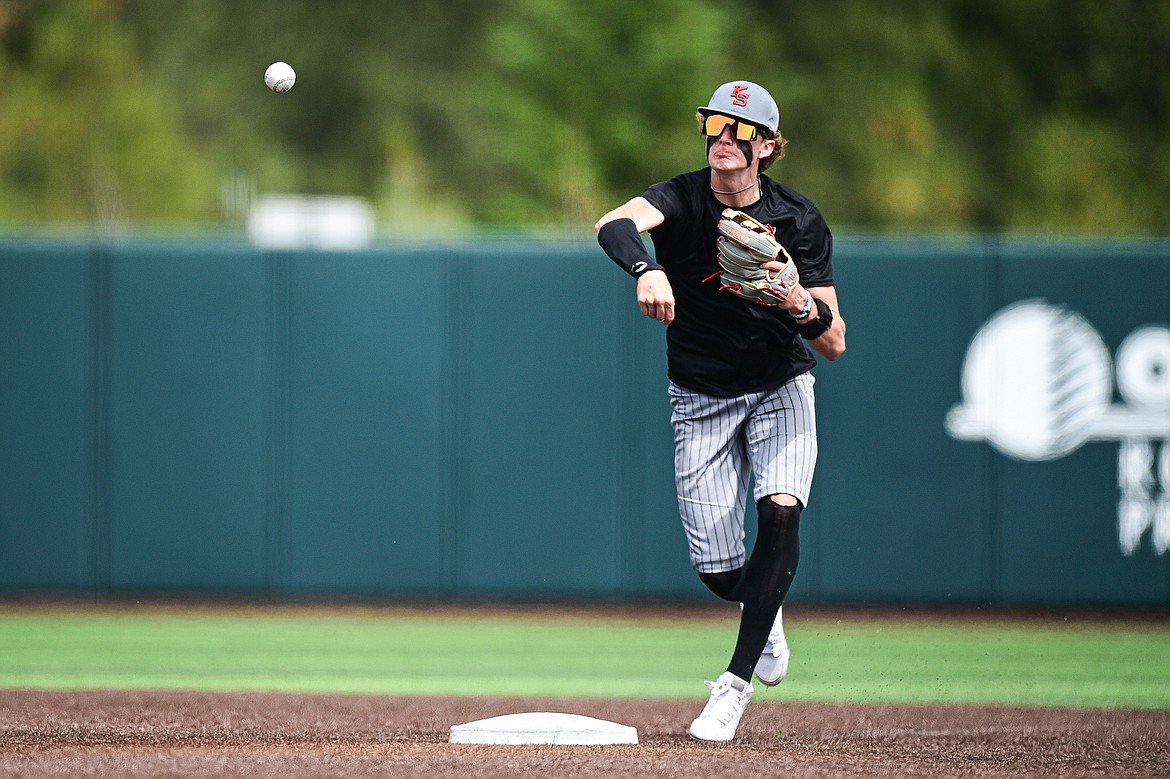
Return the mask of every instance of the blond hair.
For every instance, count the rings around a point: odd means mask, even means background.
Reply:
[[[762,130],[764,136],[775,141],[775,147],[772,153],[766,157],[761,157],[759,161],[759,172],[762,173],[770,166],[784,157],[788,142],[778,130],[774,135],[770,133],[766,130]]]

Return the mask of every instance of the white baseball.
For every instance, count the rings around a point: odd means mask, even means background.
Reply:
[[[292,67],[283,61],[279,61],[270,65],[265,72],[264,77],[265,84],[273,91],[279,93],[283,93],[289,91],[294,85],[296,78],[296,74]]]

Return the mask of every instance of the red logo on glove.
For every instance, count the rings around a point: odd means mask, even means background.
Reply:
[[[747,107],[749,96],[747,90],[749,88],[745,85],[735,85],[732,90],[731,98],[734,105],[740,107]]]

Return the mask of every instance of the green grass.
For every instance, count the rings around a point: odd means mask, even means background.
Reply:
[[[471,612],[430,616],[423,611],[298,610],[137,609],[71,610],[60,608],[0,607],[0,688],[83,689],[193,689],[213,691],[290,691],[370,693],[704,698],[702,681],[723,671],[734,641],[734,616],[679,619]],[[777,688],[756,687],[762,700],[916,703],[936,702],[1055,706],[1170,708],[1170,623],[1100,623],[885,620],[854,615],[841,619],[790,616],[787,624],[793,660],[789,678]]]

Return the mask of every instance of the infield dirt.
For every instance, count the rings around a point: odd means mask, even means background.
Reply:
[[[299,777],[425,776],[430,777],[566,776],[791,777],[1008,777],[1063,776],[1153,777],[1170,775],[1170,711],[1034,709],[993,707],[862,705],[756,702],[749,708],[736,741],[723,746],[690,742],[684,731],[703,702],[683,701],[340,695],[2,691],[0,695],[0,777]],[[603,718],[638,728],[639,745],[590,747],[448,745],[449,726],[496,715],[524,711],[557,711]]]

